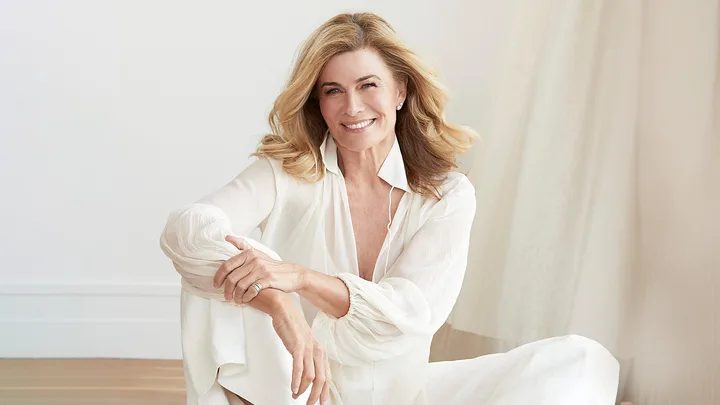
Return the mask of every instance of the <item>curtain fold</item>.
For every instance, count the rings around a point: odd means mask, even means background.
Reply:
[[[598,340],[617,356],[622,365],[620,398],[640,404],[720,403],[720,393],[710,392],[720,384],[717,295],[720,285],[720,219],[720,152],[718,62],[720,1],[633,1],[519,0],[502,37],[503,49],[494,60],[493,88],[484,97],[479,130],[485,140],[475,156],[469,176],[476,188],[478,205],[466,278],[454,312],[434,340],[431,360],[456,359],[509,350],[523,343],[574,332]],[[717,402],[706,402],[714,395]]]

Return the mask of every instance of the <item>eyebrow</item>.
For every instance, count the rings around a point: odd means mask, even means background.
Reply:
[[[359,83],[368,79],[374,77],[379,80],[382,80],[376,75],[372,74],[370,75],[364,76],[356,80],[356,83]],[[343,86],[336,82],[325,82],[319,87],[332,86],[342,87]]]

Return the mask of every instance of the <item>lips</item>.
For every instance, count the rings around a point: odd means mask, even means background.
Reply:
[[[376,119],[372,118],[374,119],[362,120],[364,121],[359,121],[352,123],[344,123],[340,125],[342,125],[346,128],[353,130],[359,130],[365,128],[373,123]]]

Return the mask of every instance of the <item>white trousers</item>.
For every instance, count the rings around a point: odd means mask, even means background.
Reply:
[[[432,363],[428,365],[429,376],[425,390],[412,404],[374,404],[379,405],[568,405],[614,405],[616,399],[619,376],[619,363],[602,345],[590,339],[575,335],[568,335],[529,343],[505,353],[493,354],[465,360]],[[225,389],[232,391],[257,405],[306,404],[310,389],[298,401],[290,397],[290,374],[293,360],[279,341],[267,315],[254,311],[243,318],[245,330],[253,333],[238,343],[244,345],[248,355],[245,367],[239,371],[234,364],[221,365],[214,383],[207,392],[197,393],[188,375],[188,362],[190,357],[186,356],[187,405],[234,405],[228,400]],[[332,405],[359,405],[351,397],[333,400]],[[183,300],[205,300],[207,299],[183,293]],[[187,353],[192,342],[183,340],[183,352]],[[214,349],[208,348],[210,354]]]

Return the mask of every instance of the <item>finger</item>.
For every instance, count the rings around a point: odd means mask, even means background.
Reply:
[[[305,351],[304,356],[304,368],[300,386],[298,390],[298,396],[304,393],[315,378],[315,370],[314,366],[313,353]]]
[[[328,358],[327,357],[327,353],[323,351],[324,358],[324,362],[326,366],[326,380],[324,385],[322,391],[320,398],[321,405],[325,405],[329,400],[330,392],[329,394],[330,389],[330,385],[332,382],[332,375]]]
[[[213,286],[218,289],[225,281],[228,276],[236,269],[245,265],[248,260],[250,255],[250,251],[246,250],[224,262],[218,269],[215,274],[213,278]]]
[[[232,296],[231,300],[238,304],[243,304],[242,298],[246,292],[246,289],[239,283],[238,283],[233,292],[233,296]]]
[[[328,400],[329,400],[329,392],[330,382],[328,378],[323,386],[322,391],[320,397],[320,404],[322,405],[326,405]]]
[[[325,367],[325,361],[321,350],[316,350],[314,355],[315,377],[312,384],[312,388],[307,404],[316,404],[319,399],[326,380]]]
[[[237,288],[237,281],[235,281],[235,277],[228,277],[225,281],[223,285],[224,292],[224,296],[226,301],[233,301],[233,300],[235,296],[235,291]]]
[[[252,265],[247,265],[235,269],[226,279],[224,285],[224,293],[226,301],[232,301],[234,300],[238,303],[242,303],[242,298],[246,291],[249,285],[246,278],[256,279],[252,276],[253,270]]]
[[[294,395],[294,398],[296,398],[301,380],[303,372],[304,364],[303,358],[304,350],[297,350],[293,355],[293,369],[292,376],[291,389]]]
[[[332,371],[330,367],[329,359],[327,355],[327,352],[324,351],[324,358],[327,365],[326,371],[327,377],[327,381],[332,381]]]
[[[244,251],[252,248],[250,244],[243,238],[231,235],[227,235],[225,238],[226,241],[232,244],[240,250]]]
[[[241,303],[245,303],[249,302],[253,299],[264,289],[270,287],[270,282],[266,279],[259,279],[249,283],[250,284],[246,289],[242,298]],[[256,283],[262,288],[259,291],[252,285]],[[244,281],[237,285],[242,284],[244,287],[245,283]]]

